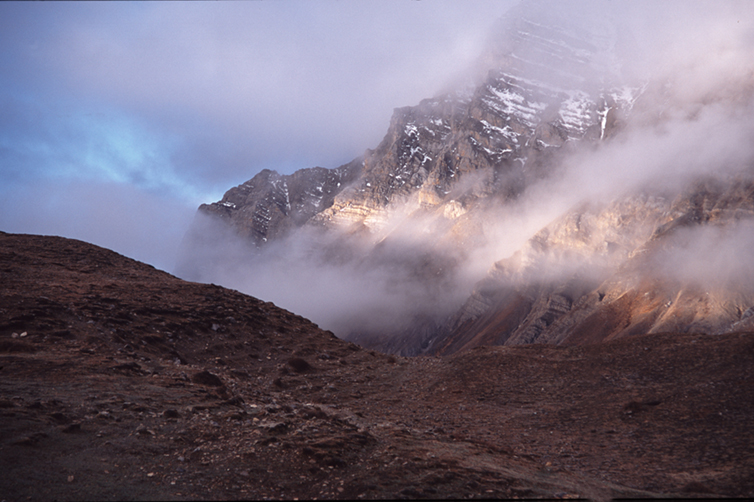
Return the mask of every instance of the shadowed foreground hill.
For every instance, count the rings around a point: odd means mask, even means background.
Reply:
[[[383,355],[340,340],[310,322],[273,305],[221,287],[187,282],[94,245],[61,238],[0,233],[0,479],[3,500],[168,499],[538,497],[640,497],[664,494],[754,496],[754,433],[749,423],[754,413],[754,336],[746,333],[711,336],[702,334],[634,336],[607,343],[572,347],[545,346],[481,347],[446,358],[403,358]]]

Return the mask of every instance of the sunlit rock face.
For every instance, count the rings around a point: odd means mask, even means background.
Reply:
[[[280,304],[361,345],[404,355],[448,354],[482,345],[538,343],[581,344],[649,332],[693,330],[718,333],[754,328],[754,259],[754,226],[754,152],[738,146],[750,143],[753,74],[690,90],[683,74],[657,79],[627,63],[635,52],[633,36],[597,2],[575,17],[564,2],[533,2],[513,8],[498,24],[478,65],[468,71],[469,80],[414,106],[396,109],[382,143],[350,163],[335,169],[311,168],[286,176],[267,170],[226,193],[221,201],[201,206],[198,213],[216,218],[199,219],[187,238],[186,279],[218,282]],[[251,247],[231,247],[206,225],[228,228]],[[270,283],[300,284],[291,294]]]

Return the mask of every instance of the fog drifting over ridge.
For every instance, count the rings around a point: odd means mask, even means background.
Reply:
[[[332,248],[337,246],[337,234],[320,234],[313,230],[300,232],[257,253],[230,235],[222,236],[226,251],[215,265],[207,261],[218,256],[198,258],[204,268],[199,277],[247,292],[305,316],[340,335],[359,330],[394,330],[414,316],[434,316],[461,304],[492,264],[521,250],[538,231],[586,201],[598,208],[616,198],[644,191],[666,195],[668,203],[692,182],[705,176],[728,179],[741,173],[754,174],[752,91],[754,87],[754,7],[745,2],[672,2],[659,5],[641,2],[593,2],[557,7],[577,19],[587,9],[591,20],[608,19],[634,38],[629,52],[622,55],[631,84],[644,88],[627,122],[610,140],[577,148],[559,160],[553,175],[529,187],[514,205],[490,207],[478,215],[484,228],[485,242],[460,248],[443,240],[445,229],[441,217],[408,218],[412,208],[396,207],[384,228],[394,230],[388,235],[377,231],[353,243],[352,255],[332,257]],[[676,256],[672,250],[658,258],[658,267],[669,276],[690,280],[696,277],[711,282],[729,280],[736,263],[749,263],[754,256],[748,236],[751,226],[744,223],[726,230],[687,229]],[[594,265],[589,254],[577,256],[538,265],[548,281]],[[429,247],[440,262],[447,261],[446,273],[433,280],[415,273]],[[218,241],[216,224],[208,221],[206,229],[210,240]],[[719,260],[713,239],[727,247]]]

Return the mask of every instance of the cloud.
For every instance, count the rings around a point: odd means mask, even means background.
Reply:
[[[193,207],[181,199],[147,191],[126,184],[103,181],[39,180],[33,187],[6,184],[0,190],[0,229],[6,232],[64,236],[81,240],[114,250],[129,257],[148,263],[163,270],[172,270],[186,229],[190,223]]]
[[[465,65],[480,46],[487,26],[512,3],[478,0],[461,3],[442,0],[329,2],[159,2],[152,3],[0,2],[0,178],[17,201],[55,195],[52,186],[108,185],[118,193],[132,192],[147,201],[165,196],[165,207],[179,201],[193,207],[219,198],[224,191],[268,167],[285,173],[316,165],[334,167],[349,161],[380,141],[394,107],[409,105],[435,92],[452,73]],[[73,228],[65,222],[66,203],[46,220],[61,222],[59,227],[32,225],[16,211],[3,214],[4,230],[29,231],[40,228],[64,234]],[[111,216],[125,227],[149,226],[150,222],[134,220],[140,213],[127,204],[121,208],[110,207]],[[89,233],[97,242],[115,242]],[[139,244],[147,250],[155,243],[146,241]],[[38,205],[38,221],[45,220]],[[83,210],[75,218],[89,218]]]
[[[404,235],[378,242],[374,235],[356,238],[337,231],[323,232],[315,228],[305,228],[261,249],[254,249],[215,217],[198,213],[181,253],[177,275],[190,280],[219,283],[274,303],[317,322],[322,327],[343,335],[355,330],[365,332],[406,329],[417,316],[435,317],[449,308],[449,301],[457,303],[470,291],[471,282],[462,289],[451,265],[454,258],[452,251],[429,247],[425,241]]]
[[[211,179],[221,171],[244,178],[263,168],[277,168],[285,172],[320,164],[333,168],[352,159],[380,141],[394,107],[409,105],[435,93],[449,74],[464,66],[481,45],[487,25],[509,5],[479,1],[466,3],[389,1],[385,2],[301,2],[185,3],[69,5],[50,9],[60,11],[60,24],[47,44],[34,51],[42,73],[54,73],[59,85],[146,117],[174,133],[198,139],[203,151],[190,150],[184,159],[200,158],[184,167]],[[230,156],[222,152],[229,148],[237,153]]]

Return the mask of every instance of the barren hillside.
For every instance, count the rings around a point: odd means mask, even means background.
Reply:
[[[754,436],[749,421],[754,412],[754,335],[747,333],[634,335],[617,341],[574,347],[549,346],[481,347],[446,358],[403,358],[377,353],[340,340],[305,319],[254,298],[217,286],[186,282],[102,248],[64,238],[0,233],[0,465],[4,473],[0,487],[3,500],[241,499],[502,498],[593,498],[667,496],[754,496]]]

